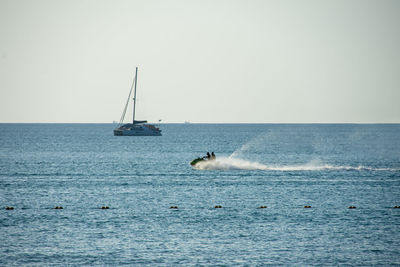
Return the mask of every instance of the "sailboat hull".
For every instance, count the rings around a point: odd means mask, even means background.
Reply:
[[[114,136],[161,136],[161,130],[153,125],[149,124],[135,125],[129,124],[116,128],[114,131]]]

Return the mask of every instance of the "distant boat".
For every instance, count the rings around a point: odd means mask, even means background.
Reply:
[[[141,121],[135,120],[136,95],[137,79],[138,68],[136,66],[136,72],[134,80],[131,88],[129,94],[128,99],[122,114],[118,128],[114,129],[114,136],[161,136],[161,130],[153,124],[148,124],[146,120]],[[133,88],[134,88],[133,107],[133,118],[132,123],[124,124],[123,123]]]

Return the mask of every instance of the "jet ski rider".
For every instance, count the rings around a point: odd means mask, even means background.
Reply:
[[[214,152],[211,153],[211,155],[208,151],[207,154],[204,158],[203,156],[203,159],[211,160],[215,160],[216,158],[215,154],[214,153]]]

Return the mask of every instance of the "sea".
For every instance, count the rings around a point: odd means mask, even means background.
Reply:
[[[162,136],[133,137],[113,136],[114,124],[4,124],[0,125],[0,266],[400,266],[400,208],[394,208],[400,205],[400,124],[161,124]],[[217,159],[191,167],[190,162],[194,159],[205,156],[207,152],[214,152]]]

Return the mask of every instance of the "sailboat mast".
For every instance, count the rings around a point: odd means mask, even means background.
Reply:
[[[135,115],[136,99],[136,91],[137,79],[138,67],[136,67],[135,81],[134,84],[135,84],[134,91],[134,95],[133,102],[134,100],[133,107],[133,124],[135,124]]]

